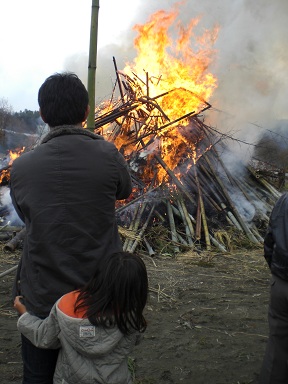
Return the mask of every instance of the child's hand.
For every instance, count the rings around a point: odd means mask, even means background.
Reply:
[[[27,312],[26,310],[26,306],[21,302],[21,298],[22,299],[24,298],[21,296],[16,296],[14,300],[14,307],[18,312],[21,315],[26,312]]]

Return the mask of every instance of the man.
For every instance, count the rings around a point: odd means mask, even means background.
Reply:
[[[39,89],[38,100],[42,120],[49,125],[49,133],[34,150],[24,154],[14,161],[11,171],[11,196],[14,207],[26,226],[26,238],[24,244],[22,257],[17,276],[20,280],[19,289],[28,311],[42,318],[47,317],[55,301],[64,294],[80,287],[88,281],[98,259],[108,254],[121,251],[122,247],[115,216],[115,201],[127,198],[131,192],[131,179],[126,162],[115,146],[81,126],[86,119],[89,111],[87,90],[77,76],[71,73],[50,75]],[[22,335],[22,351],[24,370],[23,384],[33,383],[52,384],[55,365],[58,351],[39,349],[34,346]]]
[[[264,255],[272,274],[269,310],[268,314],[269,330],[269,337],[263,362],[260,377],[260,384],[284,384],[288,383],[288,194],[284,193],[276,203],[273,209],[270,217],[268,230],[264,240]]]

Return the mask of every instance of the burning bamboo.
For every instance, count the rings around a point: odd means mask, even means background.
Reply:
[[[174,183],[185,196],[196,206],[195,201],[191,195],[189,193],[186,188],[179,180],[175,175],[173,172],[161,158],[161,157],[155,154],[154,156],[155,158],[171,178]]]
[[[147,199],[142,202],[148,201],[149,197],[149,195],[156,191],[162,187],[162,185],[159,185],[155,187],[147,190],[146,192],[142,194],[138,197],[136,198],[116,209],[115,213],[120,213],[121,211],[126,210],[129,206],[133,205],[137,202],[141,201],[141,200],[146,198]]]

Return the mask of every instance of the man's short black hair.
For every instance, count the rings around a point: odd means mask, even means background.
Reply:
[[[76,74],[67,72],[62,73],[56,73],[48,77],[39,89],[38,96],[38,101],[43,119],[50,127],[54,127],[64,125],[75,125],[81,123],[85,120],[85,115],[89,102],[88,93],[84,85]]]

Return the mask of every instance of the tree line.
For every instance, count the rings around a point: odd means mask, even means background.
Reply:
[[[26,109],[24,111],[14,112],[12,108],[6,99],[0,97],[0,152],[3,153],[8,150],[19,147],[27,146],[31,146],[35,140],[34,135],[39,135],[39,129],[43,129],[45,124],[41,118],[39,111],[33,111]]]

